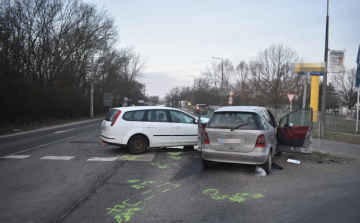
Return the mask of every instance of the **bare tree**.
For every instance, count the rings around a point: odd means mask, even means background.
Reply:
[[[94,77],[90,71],[92,56],[103,52],[104,46],[111,46],[117,39],[117,33],[114,24],[114,20],[106,11],[97,9],[95,5],[88,4],[78,0],[9,0],[0,2],[0,43],[1,47],[0,54],[0,89],[1,117],[16,117],[25,110],[28,115],[35,116],[57,116],[63,117],[79,115],[83,115],[88,112],[89,96],[88,80]]]
[[[241,61],[238,65],[235,70],[235,79],[234,88],[237,95],[240,100],[238,100],[241,105],[246,105],[249,104],[245,102],[248,102],[250,100],[249,89],[250,91],[249,80],[249,71],[248,66],[245,61]]]
[[[220,103],[220,91],[219,89],[221,85],[221,66],[219,72],[219,66],[216,62],[212,62],[210,69],[208,66],[207,70],[203,75],[206,80],[208,80],[208,83],[214,87],[215,93],[214,91],[215,101],[218,103]]]
[[[253,96],[255,96],[258,104],[272,106],[279,109],[282,105],[287,104],[287,93],[298,93],[301,91],[300,84],[301,76],[292,74],[290,70],[290,62],[295,62],[299,60],[299,58],[295,51],[287,47],[280,45],[272,45],[269,49],[259,52],[257,57],[254,58],[250,63],[251,82],[253,91]]]
[[[332,81],[336,90],[338,95],[339,95],[341,102],[342,105],[345,106],[350,109],[356,104],[357,97],[355,85],[356,75],[356,68],[351,68],[353,69],[348,70],[345,72],[338,74],[334,74],[332,77]]]
[[[165,98],[167,102],[171,102],[172,107],[175,107],[177,102],[181,100],[180,94],[180,90],[179,87],[174,87],[176,88],[171,89],[169,93],[167,94],[166,94]],[[170,104],[167,105],[170,106]]]
[[[124,61],[124,63],[122,63],[121,72],[123,73],[125,85],[125,91],[129,94],[127,95],[131,97],[133,93],[132,94],[131,90],[134,89],[134,85],[137,80],[143,76],[142,72],[146,63],[146,60],[142,59],[140,55],[134,51],[135,50],[131,47],[122,50],[123,57]]]

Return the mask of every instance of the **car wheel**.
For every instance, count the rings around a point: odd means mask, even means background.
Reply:
[[[140,154],[144,153],[147,148],[147,139],[146,141],[145,137],[139,135],[131,138],[128,144],[128,148],[129,152],[133,153],[134,154]]]
[[[202,158],[202,163],[205,168],[209,168],[215,165],[215,162],[213,161],[209,161]]]
[[[272,163],[271,151],[270,149],[267,160],[262,166],[262,167],[265,171],[268,175],[269,174],[271,173]]]

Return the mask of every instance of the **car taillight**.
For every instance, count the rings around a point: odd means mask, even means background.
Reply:
[[[255,147],[266,147],[266,145],[265,138],[263,134],[259,135],[256,142]]]
[[[210,144],[210,142],[207,132],[205,132],[204,135],[204,144]]]
[[[117,119],[121,113],[120,109],[115,116],[112,121],[111,126],[113,126],[117,120]]]

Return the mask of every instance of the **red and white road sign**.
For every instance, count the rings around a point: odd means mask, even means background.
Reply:
[[[295,98],[296,94],[289,94],[288,92],[287,96],[290,102],[293,102],[291,101]]]
[[[231,95],[228,100],[228,103],[231,105],[233,103],[233,99]]]

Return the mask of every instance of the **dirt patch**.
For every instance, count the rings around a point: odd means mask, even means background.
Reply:
[[[280,158],[286,161],[287,159],[291,159],[298,160],[302,162],[315,163],[332,163],[332,164],[336,163],[340,165],[356,165],[360,166],[360,160],[357,159],[344,156],[338,156],[325,153],[315,152],[310,153],[312,154],[291,153],[288,153],[282,152]]]

